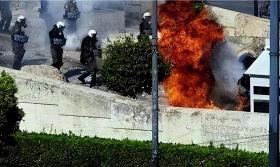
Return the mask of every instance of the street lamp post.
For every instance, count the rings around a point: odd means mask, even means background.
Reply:
[[[279,11],[279,1],[277,0],[270,0],[270,83],[269,110],[269,166],[272,167],[278,167],[279,165],[279,21],[278,15]]]
[[[157,49],[157,0],[153,0],[153,4],[152,21],[152,159],[151,163],[152,167],[158,167],[159,165],[159,152],[158,133],[158,76]]]

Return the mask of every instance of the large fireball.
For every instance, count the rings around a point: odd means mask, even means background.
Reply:
[[[159,50],[163,57],[172,63],[173,67],[170,76],[164,81],[163,85],[164,85],[169,102],[173,106],[189,107],[200,108],[214,108],[213,102],[208,98],[214,85],[215,80],[210,67],[209,62],[212,55],[212,51],[216,43],[224,39],[222,27],[217,24],[210,16],[206,8],[199,11],[194,8],[194,1],[169,1],[159,6],[159,30],[160,34],[159,45]]]

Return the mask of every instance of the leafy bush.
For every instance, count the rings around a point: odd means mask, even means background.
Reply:
[[[145,167],[150,166],[151,152],[151,143],[147,141],[143,142],[126,140],[119,141],[119,140],[96,138],[82,137],[63,135],[56,135],[20,133],[16,135],[18,145],[9,148],[10,156],[5,158],[0,158],[0,166],[12,167],[16,166],[27,167],[49,167],[53,166],[66,167],[100,167]],[[216,148],[212,146],[205,146],[173,144],[160,144],[160,167],[197,167],[201,166],[208,167],[229,167],[229,165],[234,164],[240,167],[263,167],[268,166],[268,155],[265,153],[252,153],[235,149],[236,150],[231,150],[224,147]]]
[[[17,97],[16,99],[15,95],[17,92],[17,90],[15,82],[12,77],[5,72],[4,71],[1,73],[0,80],[0,144],[2,147],[9,144],[12,144],[13,141],[12,134],[19,130],[19,123],[21,120],[24,114],[22,110],[18,108],[17,103]]]
[[[141,37],[138,41],[131,35],[120,37],[114,41],[110,41],[104,52],[106,56],[106,58],[103,63],[101,73],[103,78],[103,82],[109,89],[117,92],[125,96],[135,97],[139,94],[145,92],[150,93],[152,85],[152,76],[151,72],[152,68],[152,55],[151,42],[149,38]],[[158,57],[159,81],[162,81],[169,73],[170,69],[170,65],[166,62],[163,61],[160,55]]]
[[[193,1],[194,5],[194,7],[197,11],[201,11],[205,6],[206,1],[204,0],[200,0],[198,1]]]

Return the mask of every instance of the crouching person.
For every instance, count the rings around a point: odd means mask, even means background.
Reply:
[[[12,50],[15,56],[14,57],[13,65],[13,69],[20,70],[21,68],[21,63],[23,58],[26,51],[24,48],[24,44],[28,42],[29,37],[27,35],[26,36],[24,31],[22,31],[22,27],[25,28],[27,27],[26,23],[26,19],[24,16],[20,15],[15,23],[15,24],[12,29],[12,33],[11,37],[12,41]]]
[[[51,52],[53,63],[52,61],[52,66],[53,66],[59,70],[63,64],[63,60],[62,62],[63,56],[63,48],[62,48],[66,43],[66,39],[64,36],[63,29],[64,31],[65,26],[63,22],[60,21],[55,24],[53,28],[49,33],[49,35],[51,46]]]
[[[97,58],[100,49],[97,48],[96,44],[98,40],[97,39],[97,34],[95,30],[91,30],[87,33],[89,34],[82,40],[81,49],[81,57],[80,55],[81,60],[80,60],[82,64],[83,64],[86,66],[86,70],[87,72],[81,75],[78,79],[83,83],[85,83],[85,78],[91,75],[91,78],[90,87],[92,87],[96,85],[96,81],[97,67],[96,56]]]
[[[243,74],[243,76],[239,79],[237,85],[238,83],[238,98],[239,96],[238,100],[239,100],[237,109],[240,110],[246,111],[250,111],[250,79],[249,75],[245,74]]]

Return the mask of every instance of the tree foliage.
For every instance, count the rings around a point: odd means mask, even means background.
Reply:
[[[197,1],[193,1],[194,5],[194,7],[197,11],[201,11],[205,6],[206,2],[205,0],[199,0]]]
[[[0,146],[2,147],[6,145],[11,144],[13,141],[12,134],[19,130],[19,124],[24,114],[22,110],[17,106],[17,97],[14,96],[18,92],[15,82],[12,77],[5,72],[4,71],[1,73],[0,80]]]

